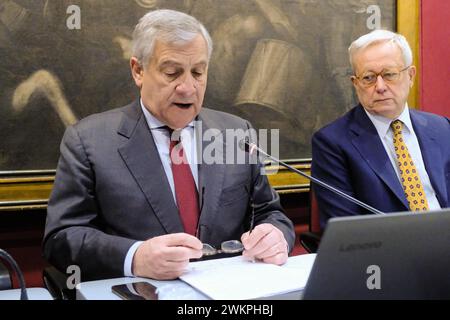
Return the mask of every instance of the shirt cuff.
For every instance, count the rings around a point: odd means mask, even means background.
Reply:
[[[139,246],[143,243],[143,241],[139,241],[135,243],[129,248],[129,249],[125,258],[124,267],[124,276],[130,277],[134,277],[133,273],[132,272],[132,264],[134,255]]]

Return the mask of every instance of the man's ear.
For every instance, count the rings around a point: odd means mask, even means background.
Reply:
[[[134,80],[137,87],[141,88],[142,84],[143,72],[144,71],[143,68],[136,57],[132,56],[130,60],[130,65],[132,76]]]
[[[408,74],[410,81],[410,87],[412,87],[414,83],[414,81],[416,74],[417,71],[415,66],[413,64],[408,70]]]
[[[354,86],[356,87],[356,83],[357,81],[356,76],[352,75],[350,78],[351,81]]]

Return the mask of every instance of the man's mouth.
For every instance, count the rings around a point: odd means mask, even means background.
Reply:
[[[386,98],[384,99],[378,99],[373,102],[377,103],[381,102],[385,102],[392,99],[390,98]]]
[[[192,106],[194,105],[191,103],[175,103],[173,104],[182,109],[188,109]]]

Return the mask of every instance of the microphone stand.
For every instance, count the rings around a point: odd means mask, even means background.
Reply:
[[[20,300],[28,300],[28,296],[27,294],[26,287],[23,275],[15,260],[13,259],[11,255],[2,249],[0,249],[0,257],[7,261],[11,267],[17,275],[19,279],[19,282],[21,290]]]
[[[384,215],[385,213],[363,202],[358,200],[351,196],[325,183],[318,179],[306,174],[299,170],[289,165],[281,160],[276,158],[269,154],[264,151],[255,144],[245,139],[240,141],[239,145],[247,152],[251,154],[255,150],[263,156],[272,160],[291,171],[296,173],[325,188],[356,204],[373,213],[377,215]]]

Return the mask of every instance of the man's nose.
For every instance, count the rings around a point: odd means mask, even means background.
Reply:
[[[195,93],[196,89],[196,82],[192,75],[191,75],[187,74],[176,87],[176,91],[180,94],[184,96],[189,96]]]
[[[378,92],[382,92],[386,91],[386,85],[385,81],[381,75],[378,75],[377,78],[375,85],[377,93]]]

